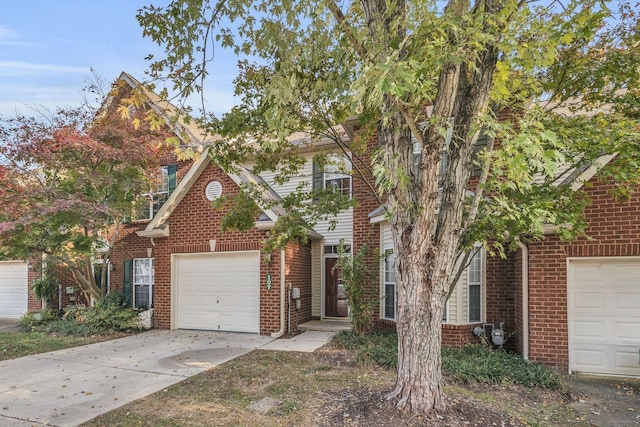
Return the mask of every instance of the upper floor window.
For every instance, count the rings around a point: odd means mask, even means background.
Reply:
[[[481,175],[482,170],[482,165],[479,158],[480,153],[487,147],[488,137],[484,132],[481,132],[473,148],[472,160],[473,162],[471,174],[472,177],[476,177]]]
[[[153,188],[148,192],[141,195],[141,199],[133,216],[134,220],[151,220],[167,200],[176,185],[176,165],[168,165],[160,168],[157,173]]]
[[[482,166],[478,155],[486,148],[488,139],[485,133],[481,132],[473,148],[472,161],[472,168],[470,176],[475,177],[480,176],[482,170]],[[442,157],[439,170],[440,182],[446,172],[449,161],[449,146],[452,138],[453,130],[453,126],[448,126],[445,138],[445,146],[442,151]],[[414,165],[418,167],[421,157],[422,147],[414,136],[412,137]]]
[[[313,165],[313,190],[328,189],[346,196],[351,196],[351,160],[342,155],[333,154],[324,157],[324,164],[314,160]]]

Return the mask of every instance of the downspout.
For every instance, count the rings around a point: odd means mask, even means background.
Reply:
[[[280,288],[281,292],[280,299],[280,330],[271,334],[271,338],[279,338],[284,335],[285,331],[285,302],[286,298],[285,279],[285,250],[280,250]]]
[[[523,338],[522,347],[522,356],[524,360],[529,360],[529,279],[528,281],[529,273],[529,254],[528,247],[518,239],[516,243],[522,251],[522,276],[521,280],[522,290],[522,340]]]

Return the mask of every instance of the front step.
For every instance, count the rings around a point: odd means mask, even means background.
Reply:
[[[312,320],[299,325],[298,326],[298,330],[303,331],[319,331],[330,332],[349,331],[353,330],[353,325],[350,321],[346,320]]]

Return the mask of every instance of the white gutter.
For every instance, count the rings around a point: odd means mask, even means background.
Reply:
[[[529,254],[528,247],[519,240],[515,242],[522,251],[522,327],[522,356],[524,360],[529,360],[529,279],[528,281],[529,273]]]
[[[285,331],[285,302],[286,298],[285,279],[285,250],[281,250],[280,255],[280,288],[281,292],[280,299],[280,323],[281,327],[279,331],[271,334],[271,338],[279,338],[284,335]]]

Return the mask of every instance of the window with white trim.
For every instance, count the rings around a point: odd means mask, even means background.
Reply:
[[[140,258],[133,260],[133,281],[134,291],[133,293],[134,299],[133,303],[135,308],[151,308],[153,304],[154,265],[154,258]]]
[[[313,169],[313,189],[329,189],[346,196],[351,196],[351,160],[343,155],[334,154],[330,154],[323,159],[322,164],[314,160]]]
[[[167,200],[172,191],[176,185],[176,165],[169,165],[159,168],[154,183],[154,187],[148,192],[141,195],[140,200],[133,215],[133,220],[151,220]]]
[[[482,296],[483,270],[483,251],[482,247],[475,247],[473,256],[467,269],[468,301],[468,322],[482,322]]]
[[[395,277],[395,256],[392,250],[385,250],[385,255],[383,263],[383,319],[396,320],[397,309],[397,305]]]

